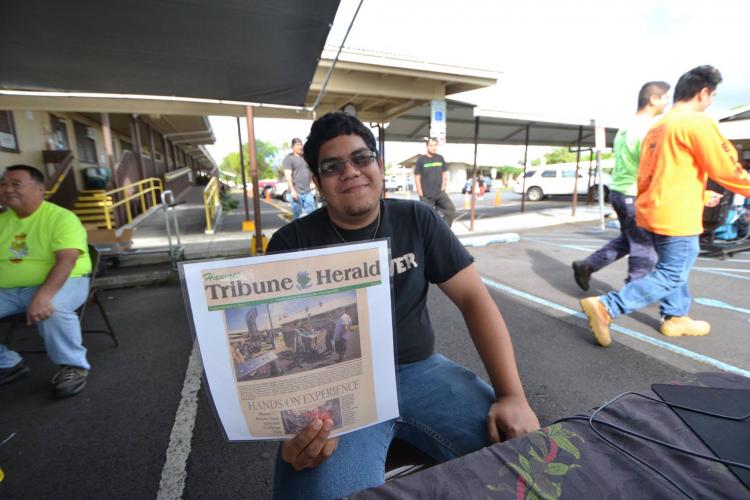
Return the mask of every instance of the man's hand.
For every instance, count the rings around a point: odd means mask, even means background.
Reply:
[[[281,449],[281,457],[297,471],[318,466],[331,456],[337,447],[339,438],[327,439],[333,426],[333,421],[329,419],[323,421],[317,417],[301,432],[291,439],[283,443]]]
[[[39,289],[32,299],[27,309],[26,314],[27,325],[31,325],[38,322],[46,319],[53,315],[55,311],[52,302],[54,295],[46,293],[41,289]]]
[[[706,190],[704,194],[704,205],[707,207],[713,207],[717,206],[722,199],[723,195],[711,190]]]
[[[290,193],[291,197],[294,201],[298,201],[299,199],[299,194],[293,189],[291,189]]]
[[[488,435],[492,443],[495,443],[521,436],[539,429],[540,425],[538,420],[535,414],[528,404],[525,398],[516,396],[507,396],[498,399],[490,408],[487,419],[487,425]]]
[[[707,189],[704,193],[704,205],[709,208],[717,206],[722,199],[723,195],[716,192]]]

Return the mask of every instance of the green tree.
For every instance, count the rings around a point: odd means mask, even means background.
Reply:
[[[561,147],[544,154],[546,160],[546,164],[569,163],[576,161],[576,150],[571,151],[566,147]],[[594,153],[586,150],[582,150],[580,156],[580,161],[581,163],[590,161],[594,157]],[[614,155],[610,152],[603,152],[601,155],[601,159],[611,158]],[[541,159],[536,159],[531,162],[532,166],[537,166],[541,164]]]
[[[279,176],[277,170],[274,166],[274,162],[279,152],[278,148],[270,142],[260,140],[256,140],[256,159],[258,170],[259,179],[276,178]],[[226,155],[219,166],[222,171],[228,171],[240,175],[240,157],[239,152],[233,152]],[[243,149],[246,171],[249,176],[249,160],[247,144],[243,144]]]

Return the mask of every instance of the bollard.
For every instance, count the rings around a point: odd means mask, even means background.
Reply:
[[[251,238],[250,247],[250,252],[251,256],[257,256],[256,241],[256,236],[254,233]],[[264,233],[261,236],[261,250],[264,255],[268,244],[268,240]]]
[[[465,210],[469,210],[470,208],[470,203],[471,195],[468,193],[465,194],[464,204],[464,208]]]
[[[502,202],[501,194],[500,190],[497,190],[496,193],[495,197],[494,206],[500,206]]]

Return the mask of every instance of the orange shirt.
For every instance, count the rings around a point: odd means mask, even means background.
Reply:
[[[703,233],[702,221],[705,185],[709,177],[727,189],[745,196],[750,196],[750,175],[742,169],[736,149],[720,132],[716,123],[707,114],[682,108],[672,110],[654,124],[643,140],[638,171],[638,196],[636,202],[636,216],[638,225],[654,233],[669,236],[693,236]]]

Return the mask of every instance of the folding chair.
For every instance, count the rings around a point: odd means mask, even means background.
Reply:
[[[90,278],[89,291],[86,299],[82,305],[76,312],[79,316],[79,320],[82,324],[89,302],[96,305],[106,326],[106,329],[92,329],[86,330],[82,329],[82,334],[106,334],[110,336],[113,342],[115,347],[119,347],[119,342],[105,310],[99,298],[99,292],[101,291],[97,286],[97,278],[101,264],[101,256],[94,245],[87,245],[92,262],[92,272]],[[5,338],[4,344],[10,349],[14,331],[19,324],[23,325],[26,321],[26,317],[25,312],[0,319],[0,323],[8,323],[9,325]],[[47,351],[43,350],[20,350],[17,352],[26,353],[43,353]]]

